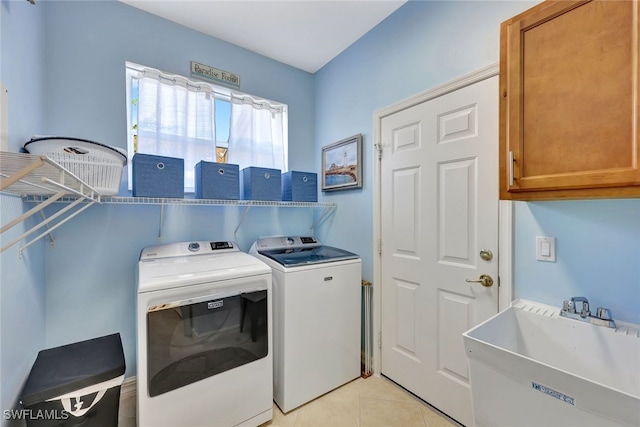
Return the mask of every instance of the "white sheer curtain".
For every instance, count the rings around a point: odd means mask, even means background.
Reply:
[[[239,165],[241,169],[250,166],[275,168],[285,172],[288,168],[288,105],[261,99],[223,87],[200,81],[193,81],[181,76],[170,74],[141,65],[127,62],[127,120],[129,136],[129,152],[183,158],[185,162],[185,192],[194,191],[194,165],[201,160],[216,162],[216,145],[226,146],[225,141],[216,141],[216,121],[215,99],[231,103],[230,116],[226,116],[225,108],[220,110],[218,118],[221,138],[226,139],[225,131],[229,125],[228,155],[227,162]],[[129,167],[129,185],[131,186],[131,167]]]
[[[241,170],[246,167],[253,166],[279,169],[283,172],[288,170],[287,145],[287,115],[283,106],[274,106],[265,101],[257,101],[249,97],[232,96],[229,139],[228,162],[234,164],[238,164]]]
[[[185,173],[185,191],[189,192],[194,191],[194,165],[202,160],[215,162],[216,146],[214,97],[208,85],[192,82],[182,77],[163,75],[156,71],[146,69],[139,80],[138,85],[139,92],[138,101],[138,139],[137,152],[184,159]]]

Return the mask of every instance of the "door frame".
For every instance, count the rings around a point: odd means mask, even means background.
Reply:
[[[372,147],[374,153],[372,166],[374,183],[373,200],[373,240],[374,244],[373,253],[373,329],[373,366],[375,375],[381,375],[381,331],[382,327],[381,304],[382,295],[381,244],[382,227],[381,216],[381,155],[384,155],[384,148],[381,141],[382,119],[398,112],[494,76],[499,75],[499,64],[496,63],[455,79],[376,111],[373,114],[373,127],[374,135]],[[498,253],[499,273],[498,310],[502,311],[509,306],[513,298],[513,201],[499,200],[499,244]],[[499,187],[494,190],[499,192]]]

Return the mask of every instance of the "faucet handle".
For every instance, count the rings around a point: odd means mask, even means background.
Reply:
[[[596,311],[596,317],[603,320],[612,320],[612,317],[611,312],[608,308],[598,307]]]
[[[577,313],[575,306],[575,303],[580,302],[582,303],[582,307],[580,312],[579,313],[582,318],[590,316],[590,312],[588,299],[585,297],[572,297],[570,300],[573,307],[574,313]]]
[[[562,311],[571,313],[575,313],[575,307],[572,301],[568,300],[564,300],[563,305]]]

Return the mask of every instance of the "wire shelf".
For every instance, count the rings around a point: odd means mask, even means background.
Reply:
[[[96,190],[55,162],[45,156],[22,153],[0,152],[0,170],[1,182],[0,189],[5,192],[21,196],[35,195],[47,197],[60,193],[71,195],[75,198],[82,197],[92,199],[96,201],[99,194]]]
[[[257,206],[287,208],[287,207],[316,208],[333,208],[337,204],[328,202],[299,202],[277,201],[239,200],[198,199],[163,198],[143,197],[100,196],[100,202],[104,204],[136,204],[159,205],[196,205],[219,206],[233,206],[246,207]],[[36,195],[30,195],[24,198],[29,202],[41,202],[46,200],[48,196]],[[61,197],[57,202],[67,203],[75,201],[78,198],[72,197]]]
[[[310,227],[311,231],[326,220],[337,208],[336,203],[320,202],[270,201],[250,200],[232,200],[138,197],[103,196],[90,186],[61,166],[47,157],[29,154],[3,152],[0,161],[1,191],[23,197],[25,201],[38,204],[34,208],[2,227],[3,232],[49,205],[55,203],[65,203],[69,205],[50,218],[43,221],[37,226],[0,249],[2,251],[19,241],[39,228],[70,211],[68,216],[21,248],[20,255],[25,248],[96,202],[102,204],[135,205],[160,205],[160,218],[158,236],[161,240],[165,206],[216,206],[245,208],[234,233],[236,236],[251,207],[297,208],[324,208],[323,212]]]

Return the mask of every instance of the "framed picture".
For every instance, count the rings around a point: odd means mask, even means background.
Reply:
[[[362,135],[358,134],[326,146],[322,148],[322,191],[346,190],[347,189],[362,188]]]

